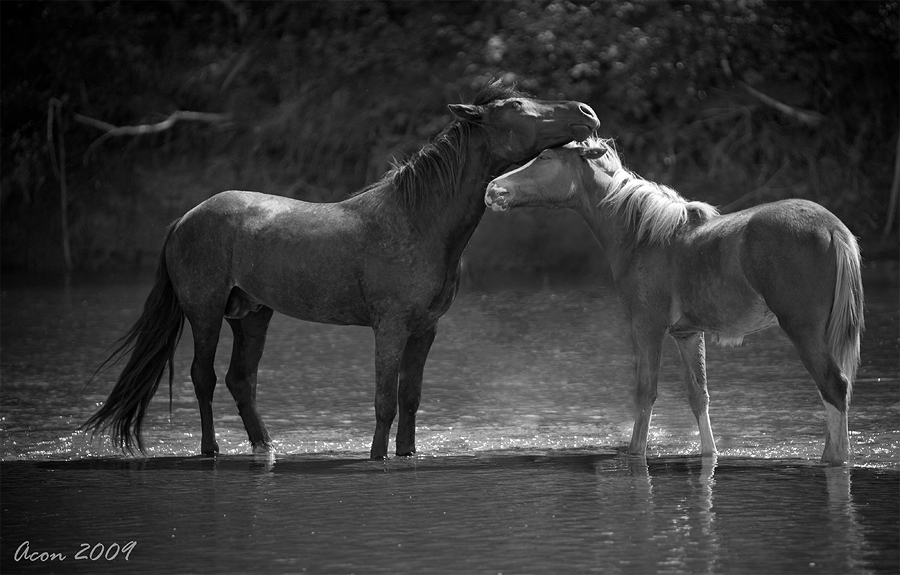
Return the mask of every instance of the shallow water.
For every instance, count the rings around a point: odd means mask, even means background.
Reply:
[[[695,456],[700,440],[680,380],[678,351],[667,341],[647,460],[623,454],[631,431],[632,358],[624,315],[611,289],[463,293],[443,319],[429,359],[417,429],[417,457],[365,462],[374,428],[373,339],[369,328],[327,326],[274,317],[260,371],[259,405],[276,446],[275,459],[253,457],[224,381],[231,336],[225,327],[217,360],[220,382],[215,409],[221,456],[199,459],[199,418],[189,379],[190,333],[188,329],[177,354],[171,418],[166,390],[161,387],[144,424],[150,458],[124,458],[102,440],[92,442],[76,429],[109,394],[117,368],[88,381],[110,344],[135,321],[150,286],[143,280],[80,282],[67,286],[3,279],[0,337],[0,475],[3,512],[0,561],[4,573],[49,567],[22,559],[25,540],[31,553],[64,553],[56,571],[241,572],[250,569],[291,572],[607,572],[616,573],[771,572],[897,572],[900,513],[900,383],[898,379],[898,289],[867,288],[867,329],[849,418],[854,461],[850,468],[829,469],[819,465],[826,417],[814,385],[786,337],[777,328],[751,335],[740,348],[708,348],[712,424],[721,453],[715,463]],[[83,542],[95,554],[117,555],[111,562],[74,559]],[[137,540],[126,562],[120,546]]]

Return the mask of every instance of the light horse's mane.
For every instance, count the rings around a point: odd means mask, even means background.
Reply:
[[[387,186],[391,188],[390,196],[407,211],[430,204],[438,204],[437,199],[453,195],[459,190],[466,159],[464,151],[469,139],[479,131],[477,122],[457,118],[422,148],[407,158],[393,163],[391,169],[384,174],[380,180],[359,191],[357,195],[375,188]],[[472,104],[482,106],[498,100],[519,97],[530,97],[514,88],[499,81],[492,81],[485,85],[473,100]]]
[[[600,205],[622,213],[635,232],[637,241],[647,240],[651,244],[665,243],[674,235],[679,228],[692,219],[704,221],[719,214],[716,208],[704,202],[687,200],[670,187],[643,179],[625,168],[612,140],[593,137],[579,145],[587,147],[606,149],[605,155],[598,159],[592,161],[613,178]]]

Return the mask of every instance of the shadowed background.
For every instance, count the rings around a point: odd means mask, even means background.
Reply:
[[[2,139],[2,263],[4,270],[134,270],[154,265],[166,224],[203,200],[224,189],[249,189],[314,201],[337,201],[381,175],[393,161],[415,151],[452,119],[445,105],[468,100],[488,78],[498,77],[540,97],[575,99],[592,105],[603,122],[602,136],[614,137],[627,165],[646,178],[674,186],[682,195],[711,202],[726,212],[785,197],[805,197],[823,204],[860,236],[866,260],[897,259],[896,218],[889,222],[898,133],[898,3],[894,2],[579,2],[518,0],[513,2],[4,2],[2,8]],[[523,275],[605,278],[608,273],[598,245],[575,214],[522,209],[512,214],[487,214],[466,252],[467,280],[476,285],[490,277]],[[112,131],[142,125],[145,134]],[[200,113],[196,116],[171,116],[178,111]]]

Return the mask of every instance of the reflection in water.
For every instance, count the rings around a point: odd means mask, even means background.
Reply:
[[[861,534],[851,491],[851,470],[846,467],[826,467],[821,470],[825,474],[828,498],[828,525],[835,538],[845,540],[847,548],[845,572],[849,573],[858,571],[863,567],[862,560],[865,545],[864,538]]]
[[[0,525],[0,570],[18,572],[9,551],[26,539],[45,549],[68,549],[85,539],[110,542],[125,538],[139,542],[128,569],[137,572],[240,572],[253,571],[327,572],[505,572],[710,573],[895,572],[900,565],[896,557],[898,475],[895,471],[829,468],[794,462],[691,457],[645,458],[571,450],[536,454],[512,452],[468,456],[398,458],[386,462],[303,456],[271,458],[249,456],[83,460],[68,462],[3,462],[0,480],[4,495],[4,520]],[[114,564],[71,567],[77,572],[117,571]]]
[[[716,456],[702,458],[698,467],[696,460],[670,462],[665,469],[666,473],[659,473],[655,490],[654,479],[646,458],[628,455],[629,499],[625,508],[631,510],[640,519],[635,539],[640,549],[634,550],[636,564],[644,572],[656,572],[660,567],[677,572],[718,572],[718,564],[721,553],[716,528],[713,498],[714,476],[717,460]],[[669,471],[671,467],[681,468],[685,474],[681,481],[673,481]],[[603,481],[597,484],[603,488]],[[621,480],[618,484],[621,493]]]

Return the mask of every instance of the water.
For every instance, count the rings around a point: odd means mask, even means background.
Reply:
[[[624,315],[611,289],[464,292],[442,321],[428,362],[417,431],[417,457],[366,462],[374,425],[373,338],[369,328],[327,326],[274,317],[260,371],[259,405],[276,446],[275,458],[253,456],[224,382],[231,337],[225,328],[217,360],[220,382],[215,409],[220,457],[199,458],[199,418],[189,379],[190,330],[178,350],[171,417],[164,387],[153,401],[144,428],[150,458],[124,458],[102,439],[92,442],[76,429],[108,395],[116,369],[87,382],[109,345],[136,319],[150,285],[140,279],[53,285],[4,278],[0,335],[0,473],[2,508],[0,563],[3,572],[55,572],[403,572],[810,573],[897,572],[900,567],[900,401],[897,287],[867,287],[867,328],[850,417],[854,465],[836,470],[819,466],[826,417],[814,385],[785,336],[777,328],[750,336],[740,348],[708,348],[712,424],[721,453],[715,462],[697,457],[699,436],[682,388],[677,350],[667,341],[647,460],[623,453],[631,432],[632,357]],[[123,548],[135,540],[126,561]]]

